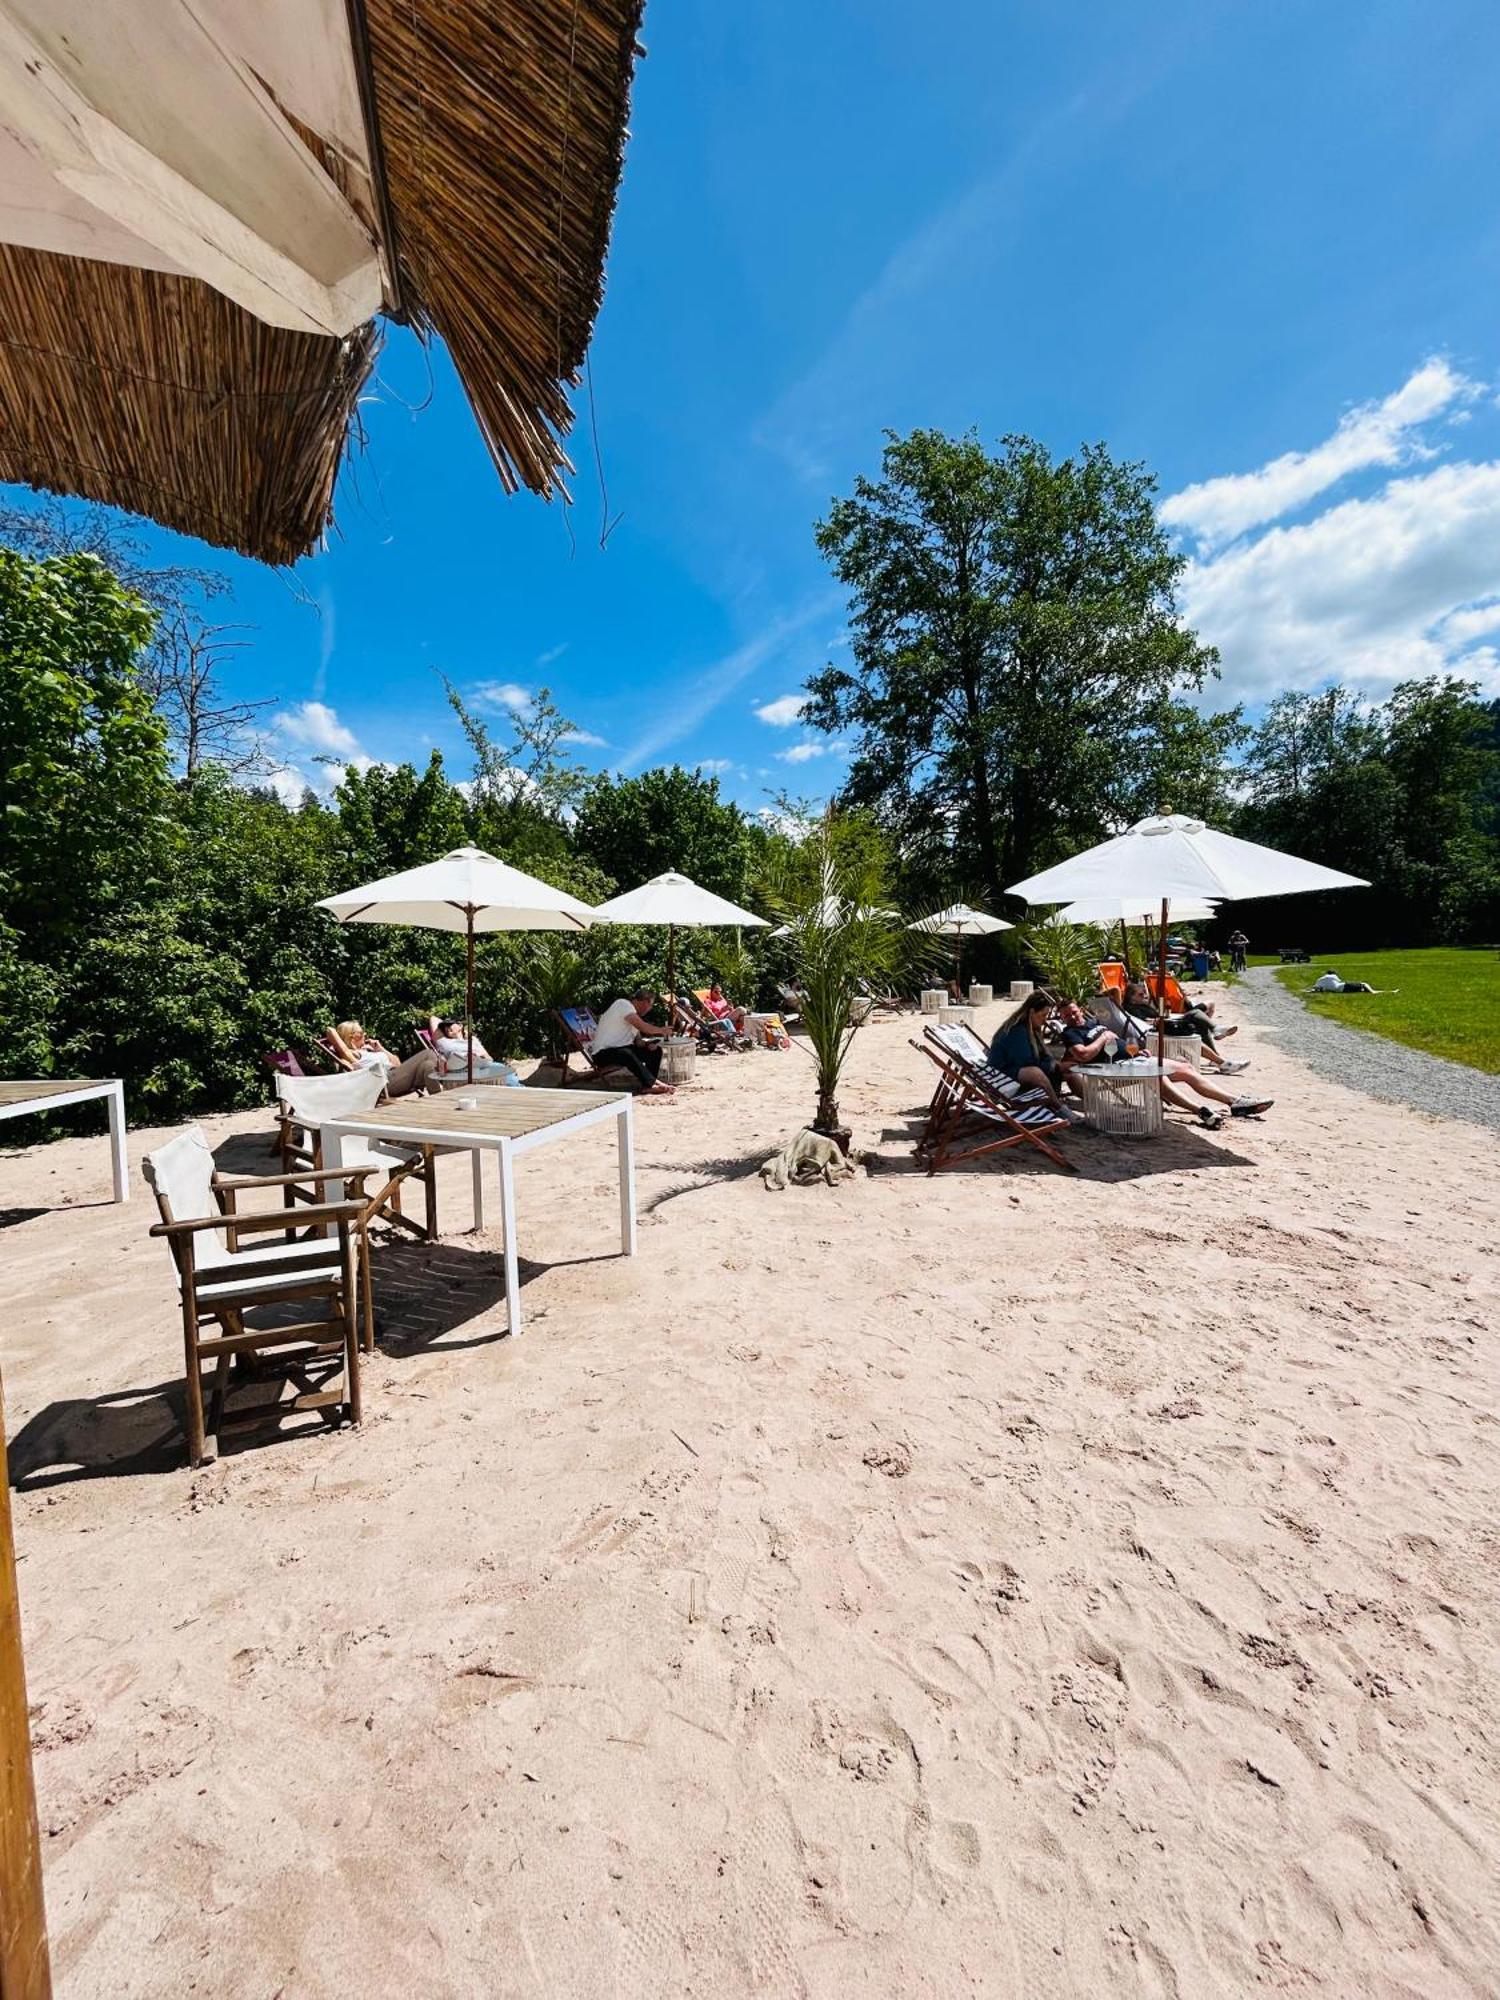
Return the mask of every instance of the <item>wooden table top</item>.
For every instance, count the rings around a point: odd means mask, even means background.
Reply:
[[[629,1093],[475,1084],[471,1093],[480,1101],[477,1110],[461,1110],[456,1098],[469,1095],[469,1090],[446,1091],[440,1096],[408,1097],[351,1117],[330,1118],[316,1122],[369,1132],[394,1133],[416,1130],[464,1136],[520,1138],[608,1104],[619,1105]]]
[[[0,1108],[92,1088],[102,1089],[108,1088],[112,1080],[87,1078],[0,1081]]]

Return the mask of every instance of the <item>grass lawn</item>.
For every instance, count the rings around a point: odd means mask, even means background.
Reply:
[[[1307,966],[1278,966],[1277,977],[1288,990],[1298,995],[1311,1010],[1335,1020],[1492,1073],[1500,1073],[1500,956],[1494,950],[1437,948],[1334,955]],[[1308,994],[1312,981],[1330,967],[1346,980],[1363,980],[1378,988],[1398,988],[1399,992],[1374,995]]]

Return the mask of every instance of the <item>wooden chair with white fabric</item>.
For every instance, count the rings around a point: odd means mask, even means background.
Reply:
[[[358,1330],[361,1194],[369,1169],[300,1173],[294,1180],[322,1189],[329,1180],[344,1180],[354,1191],[354,1199],[313,1202],[298,1218],[319,1230],[313,1237],[243,1247],[242,1237],[286,1232],[286,1209],[240,1210],[239,1196],[254,1189],[284,1191],[287,1176],[231,1177],[217,1175],[205,1134],[194,1125],[145,1157],[144,1174],[156,1197],[160,1218],[150,1233],[166,1239],[176,1266],[183,1323],[189,1460],[195,1466],[207,1461],[206,1438],[234,1424],[260,1423],[295,1412],[327,1409],[334,1424],[361,1421]],[[282,1349],[285,1367],[302,1386],[293,1400],[230,1417],[225,1410],[231,1361],[260,1355]],[[323,1302],[323,1316],[278,1324],[249,1324],[246,1314],[303,1300]],[[313,1387],[308,1366],[342,1356],[341,1387]],[[203,1365],[215,1363],[209,1419],[205,1425]],[[216,1323],[221,1334],[204,1335]]]

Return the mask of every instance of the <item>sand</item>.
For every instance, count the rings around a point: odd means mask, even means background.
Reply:
[[[61,2000],[155,1996],[836,1995],[1474,1995],[1500,1992],[1500,1312],[1495,1139],[1321,1083],[1253,1028],[1239,1042],[1280,1102],[1267,1121],[1131,1144],[1074,1134],[1078,1180],[1024,1159],[929,1179],[911,1169],[909,1142],[931,1078],[905,1020],[860,1034],[843,1103],[874,1170],[844,1187],[766,1193],[754,1171],[810,1109],[809,1065],[799,1053],[716,1058],[699,1086],[639,1110],[640,1256],[619,1259],[612,1136],[593,1131],[518,1168],[526,1332],[502,1340],[496,1234],[472,1237],[463,1163],[446,1168],[444,1244],[380,1252],[388,1345],[367,1367],[364,1429],[246,1445],[197,1474],[180,1467],[175,1298],[145,1198],[109,1206],[107,1147],[92,1136],[0,1160],[5,1376],[50,1921]],[[259,1114],[206,1121],[229,1160],[269,1163]]]

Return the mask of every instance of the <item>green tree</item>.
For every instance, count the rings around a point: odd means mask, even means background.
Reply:
[[[827,731],[855,731],[857,747],[845,799],[874,807],[897,836],[905,859],[939,850],[970,857],[984,893],[998,899],[1006,883],[1118,825],[1167,775],[1154,739],[1163,719],[1174,725],[1172,776],[1179,781],[1190,736],[1166,705],[1200,688],[1217,660],[1177,619],[1176,588],[1183,567],[1154,515],[1154,482],[1141,466],[1114,460],[1101,444],[1059,461],[1028,437],[1008,437],[994,457],[974,438],[923,430],[887,439],[880,481],[857,478],[852,496],[836,501],[817,531],[819,546],[850,593],[852,668],[829,667],[809,681],[808,721]],[[1216,751],[1211,737],[1198,745],[1205,761]]]
[[[743,898],[751,846],[744,817],[737,806],[721,798],[718,779],[675,767],[649,770],[633,778],[596,777],[579,804],[573,835],[577,851],[624,888],[634,888],[667,870],[679,870],[707,889],[737,901]]]
[[[171,800],[165,730],[140,682],[140,661],[154,629],[151,611],[91,555],[75,555],[34,560],[0,547],[0,713],[5,719],[0,755],[0,909],[32,957],[46,964],[142,890],[160,868],[163,833]]]

